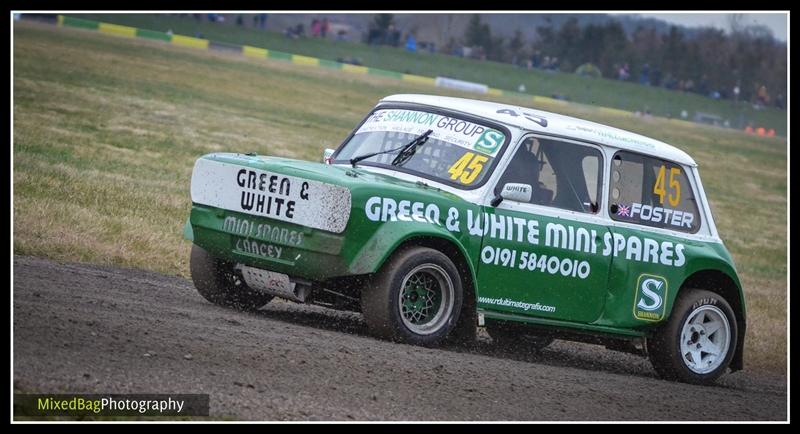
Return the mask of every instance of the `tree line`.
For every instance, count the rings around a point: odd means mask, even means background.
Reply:
[[[688,37],[680,28],[672,25],[667,33],[659,34],[655,29],[639,26],[629,36],[618,21],[610,20],[604,23],[580,25],[577,19],[572,18],[559,27],[548,25],[536,27],[536,40],[527,41],[518,29],[511,38],[493,36],[489,24],[481,22],[480,16],[476,14],[470,20],[462,41],[451,40],[446,50],[455,54],[461,46],[468,47],[469,56],[514,64],[522,67],[551,69],[567,72],[586,71],[608,78],[639,82],[643,84],[696,93],[716,98],[743,100],[759,104],[784,108],[787,83],[787,45],[775,40],[767,27],[757,25],[743,26],[740,20],[732,19],[730,35],[717,28],[705,28]]]

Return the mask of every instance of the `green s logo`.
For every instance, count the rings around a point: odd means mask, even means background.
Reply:
[[[659,321],[664,317],[668,285],[667,280],[660,276],[642,274],[637,281],[637,289],[633,314],[638,319],[650,321]]]
[[[474,146],[475,150],[492,155],[497,151],[500,145],[504,142],[505,136],[502,132],[488,128],[477,140]]]

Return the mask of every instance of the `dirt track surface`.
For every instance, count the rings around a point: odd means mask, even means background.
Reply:
[[[540,353],[500,350],[482,333],[475,347],[422,348],[377,340],[369,336],[360,315],[275,300],[256,313],[241,313],[212,305],[199,296],[189,280],[144,271],[79,264],[62,264],[38,258],[15,257],[13,299],[14,388],[21,393],[209,393],[211,419],[240,420],[767,420],[787,420],[786,379],[744,371],[724,376],[716,387],[695,386],[658,380],[646,359],[594,346],[558,341]]]

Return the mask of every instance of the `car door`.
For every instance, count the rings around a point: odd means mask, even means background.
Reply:
[[[600,216],[603,188],[604,160],[599,147],[574,141],[543,136],[525,136],[497,183],[495,193],[499,192],[506,183],[530,184],[532,191],[530,199],[524,202],[504,200],[496,207],[486,206],[481,229],[483,234],[478,273],[479,291],[478,308],[528,316],[585,323],[593,322],[601,316],[606,298],[610,258],[602,255],[604,237],[609,229]]]

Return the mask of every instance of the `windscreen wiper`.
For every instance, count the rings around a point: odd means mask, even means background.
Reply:
[[[417,147],[425,143],[432,132],[432,130],[428,130],[421,134],[408,143],[400,147],[359,156],[350,159],[351,167],[355,167],[357,162],[370,158],[377,155],[392,153],[396,151],[400,151],[397,157],[392,161],[391,165],[396,165],[401,164],[408,160],[416,151]]]
[[[416,152],[418,148],[426,143],[433,130],[427,130],[426,132],[417,137],[405,147],[401,150],[391,163],[394,166],[401,166],[413,156]]]

